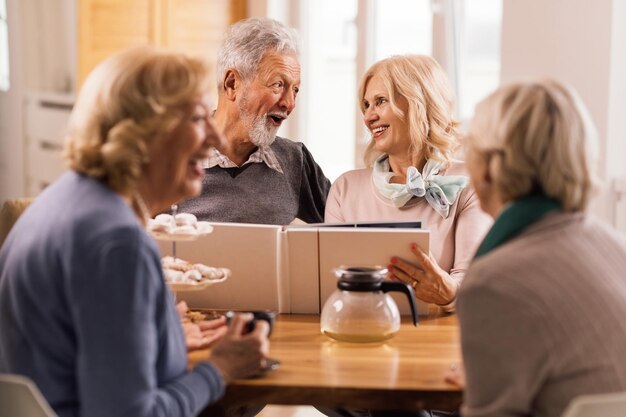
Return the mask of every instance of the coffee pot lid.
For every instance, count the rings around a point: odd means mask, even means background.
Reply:
[[[338,279],[338,288],[351,291],[375,291],[380,289],[381,284],[385,278],[388,272],[387,268],[380,266],[341,266],[334,271]]]

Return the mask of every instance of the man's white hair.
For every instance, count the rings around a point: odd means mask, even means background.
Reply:
[[[232,68],[236,69],[245,81],[251,80],[256,74],[260,63],[267,52],[273,52],[281,54],[298,54],[298,36],[295,30],[286,26],[280,22],[269,18],[248,18],[233,25],[228,29],[218,51],[217,64],[218,91],[222,91],[223,78],[227,69]]]

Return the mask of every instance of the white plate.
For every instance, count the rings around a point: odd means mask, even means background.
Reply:
[[[217,268],[222,270],[222,272],[226,275],[222,278],[218,279],[205,279],[199,282],[195,283],[185,283],[166,281],[171,290],[175,292],[194,291],[198,291],[203,290],[212,285],[223,282],[230,277],[230,270],[223,268]]]
[[[212,229],[199,233],[190,234],[172,233],[168,233],[152,231],[149,232],[155,239],[163,241],[193,241],[206,236],[212,232]]]

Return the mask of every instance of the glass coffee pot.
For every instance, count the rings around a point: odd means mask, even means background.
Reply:
[[[400,330],[400,313],[395,302],[388,292],[397,291],[406,294],[410,304],[414,325],[418,326],[418,314],[415,302],[413,289],[408,285],[402,282],[385,280],[387,269],[382,267],[339,267],[334,271],[338,279],[337,285],[338,289],[328,298],[323,307],[321,315],[321,332],[336,340],[351,342],[380,342],[390,338]]]

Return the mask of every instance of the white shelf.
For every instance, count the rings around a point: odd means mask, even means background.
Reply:
[[[25,95],[24,104],[24,130],[25,138],[24,147],[26,159],[25,169],[27,196],[36,196],[44,188],[62,174],[65,170],[65,164],[62,156],[62,152],[66,129],[74,101],[74,96],[70,94],[29,92]]]

